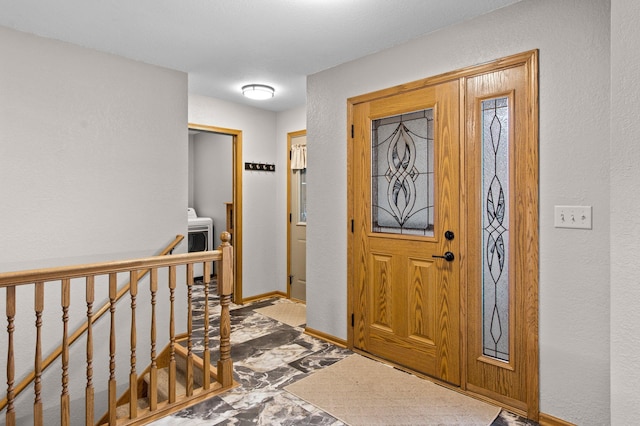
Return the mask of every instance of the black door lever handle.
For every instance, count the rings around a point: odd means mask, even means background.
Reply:
[[[439,255],[432,255],[433,258],[442,258],[449,262],[453,261],[455,259],[455,255],[452,252],[448,251],[441,256]]]

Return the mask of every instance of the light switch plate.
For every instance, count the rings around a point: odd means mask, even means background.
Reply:
[[[554,226],[557,228],[591,229],[592,229],[592,206],[555,206],[554,217]]]

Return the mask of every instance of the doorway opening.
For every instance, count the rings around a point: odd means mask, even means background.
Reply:
[[[220,170],[212,170],[213,168],[204,167],[201,176],[195,176],[190,169],[190,190],[189,199],[190,203],[195,202],[205,207],[196,213],[200,216],[212,216],[214,221],[213,242],[213,247],[217,248],[220,243],[220,235],[224,230],[232,235],[231,243],[234,249],[234,280],[233,303],[242,304],[242,134],[241,130],[223,128],[193,123],[188,123],[191,145],[192,135],[206,139],[196,143],[203,154],[192,161],[202,161],[206,164],[216,160]],[[204,187],[201,191],[197,189],[198,185],[191,180],[198,178],[202,179]],[[199,195],[204,198],[203,202],[199,203],[197,199]]]
[[[306,302],[306,219],[307,215],[306,206],[306,143],[306,130],[302,130],[287,134],[289,155],[287,163],[287,209],[288,213],[287,224],[287,273],[288,277],[287,288],[287,298],[299,301]]]

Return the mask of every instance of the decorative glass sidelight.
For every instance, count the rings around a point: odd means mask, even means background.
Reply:
[[[483,302],[483,354],[504,361],[509,361],[509,316],[509,215],[509,144],[509,98],[502,97],[482,101],[482,181],[483,185],[482,198],[483,254],[482,268]]]
[[[433,236],[434,230],[434,114],[433,108],[425,110],[372,120],[372,161],[371,165],[372,199],[372,232]]]

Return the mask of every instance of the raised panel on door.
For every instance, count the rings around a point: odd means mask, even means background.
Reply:
[[[394,308],[392,287],[393,271],[391,264],[392,256],[376,253],[371,253],[370,260],[372,274],[370,276],[371,281],[369,299],[371,302],[370,315],[372,319],[371,327],[382,333],[394,333],[393,306]]]
[[[437,291],[438,287],[437,278],[437,267],[433,259],[425,259],[409,258],[406,265],[408,273],[408,286],[407,301],[408,311],[407,334],[410,339],[413,339],[425,344],[434,345],[437,340],[436,319],[435,312],[437,308]]]

